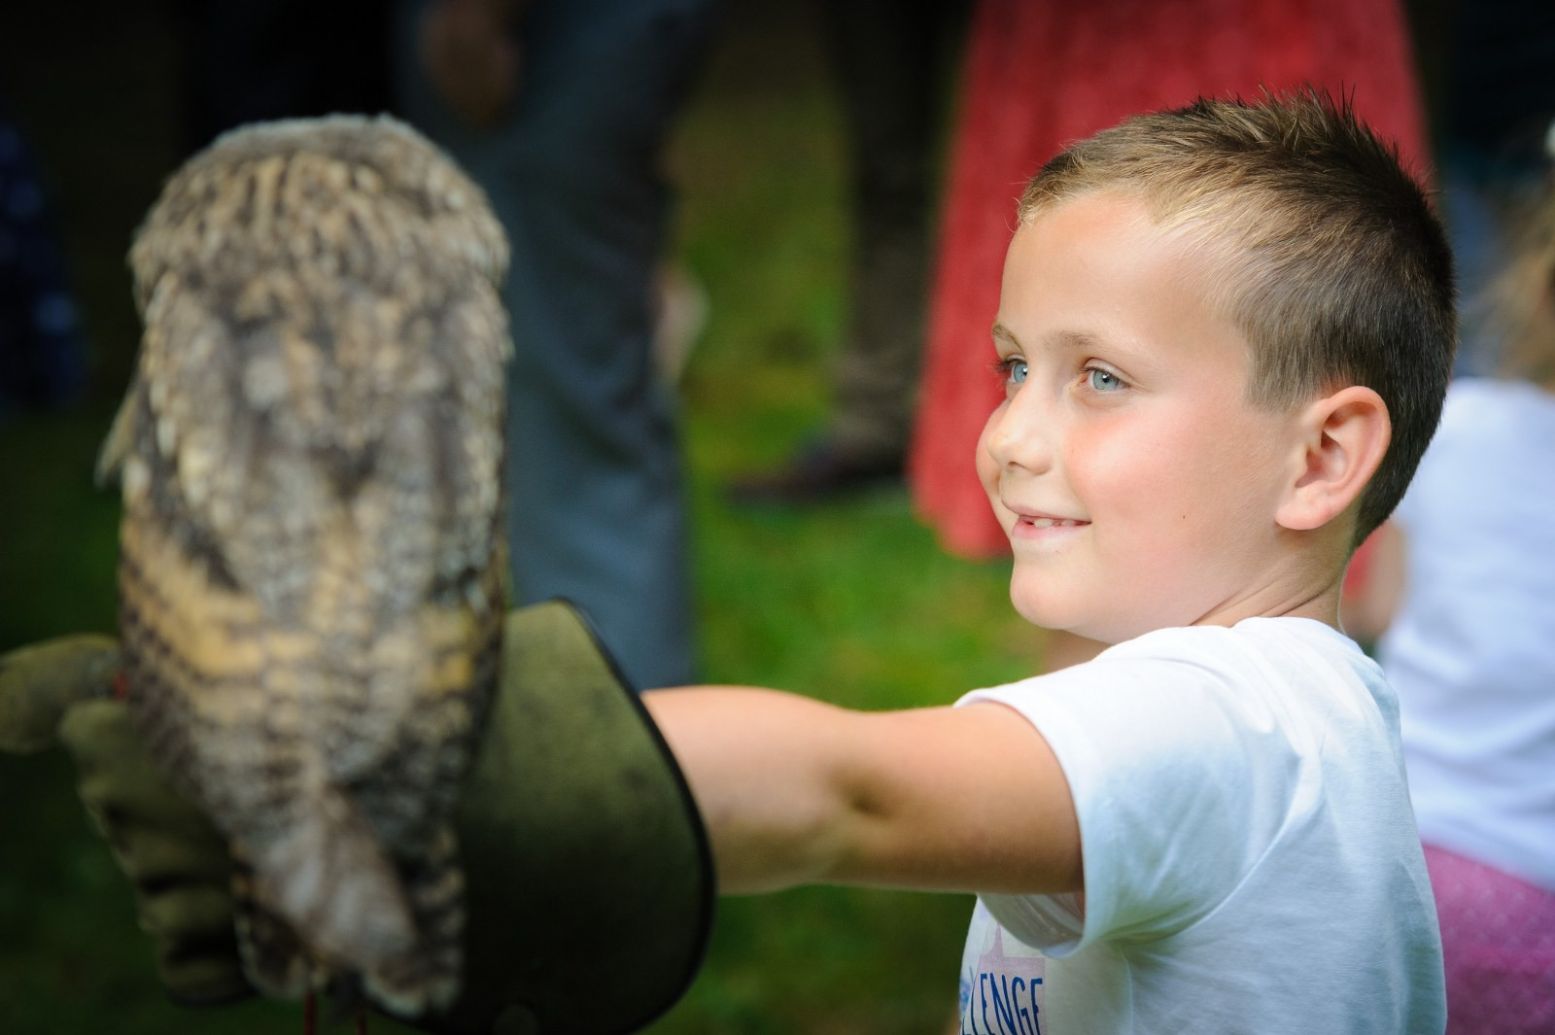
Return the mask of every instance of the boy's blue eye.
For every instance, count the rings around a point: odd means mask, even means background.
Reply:
[[[1001,360],[998,367],[1005,383],[1013,386],[1022,384],[1026,381],[1028,374],[1028,365],[1026,361],[1018,357],[1012,356]]]
[[[1087,384],[1092,390],[1105,393],[1117,391],[1124,387],[1124,382],[1116,375],[1103,369],[1095,367],[1089,367],[1085,372]]]

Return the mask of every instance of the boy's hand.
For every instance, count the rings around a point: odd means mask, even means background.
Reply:
[[[500,686],[486,723],[486,734],[462,795],[458,823],[468,911],[464,989],[450,1013],[421,1022],[431,1030],[460,1033],[518,1030],[552,1033],[615,1032],[642,1027],[678,999],[699,966],[711,918],[712,874],[705,835],[678,769],[645,713],[577,611],[555,602],[508,615]],[[201,813],[166,782],[144,749],[121,701],[103,700],[118,660],[111,641],[101,639],[48,655],[34,648],[0,658],[0,748],[37,750],[53,739],[55,726],[78,762],[80,793],[134,887],[141,924],[156,941],[159,971],[173,998],[187,1002],[219,1002],[249,993],[237,956],[229,886],[231,863],[223,841]]]

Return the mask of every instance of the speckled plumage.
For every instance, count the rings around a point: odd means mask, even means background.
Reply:
[[[502,612],[499,512],[504,363],[512,347],[496,286],[507,263],[506,243],[481,191],[420,136],[393,120],[338,117],[247,126],[222,138],[174,175],[139,232],[129,255],[145,329],[137,372],[103,454],[104,471],[118,470],[124,495],[120,572],[121,625],[131,706],[154,752],[229,838],[238,869],[239,935],[250,977],[265,991],[291,996],[316,985],[360,986],[387,1007],[410,1014],[448,1002],[457,990],[464,907],[450,815],[496,675]]]

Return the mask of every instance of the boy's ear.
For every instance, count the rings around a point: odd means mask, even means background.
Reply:
[[[1299,414],[1299,437],[1292,455],[1292,475],[1275,516],[1278,524],[1292,531],[1306,531],[1323,527],[1346,510],[1360,496],[1381,463],[1391,439],[1391,421],[1386,404],[1374,389],[1354,384],[1312,402]]]

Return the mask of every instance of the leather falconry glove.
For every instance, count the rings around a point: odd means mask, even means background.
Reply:
[[[647,1025],[681,997],[701,963],[712,918],[715,879],[706,835],[685,781],[656,728],[581,614],[566,602],[550,602],[513,611],[506,620],[502,674],[479,751],[462,790],[458,820],[468,915],[461,996],[447,1013],[413,1022],[436,1032],[577,1035],[633,1031]],[[159,973],[171,997],[183,1003],[217,1003],[250,994],[237,957],[230,886],[231,860],[215,827],[162,776],[142,744],[124,704],[108,696],[119,657],[112,639],[76,635],[0,656],[0,750],[35,752],[59,737],[77,760],[80,794],[134,888],[140,921],[155,943]]]

